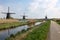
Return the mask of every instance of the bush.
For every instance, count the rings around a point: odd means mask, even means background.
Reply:
[[[19,32],[15,34],[15,36],[21,34],[20,30]]]
[[[12,34],[9,36],[15,38],[15,36],[16,35]]]
[[[26,30],[24,28],[21,32],[24,33],[22,32],[26,32]]]

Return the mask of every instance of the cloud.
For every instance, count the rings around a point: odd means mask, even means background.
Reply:
[[[4,8],[1,4],[0,7],[0,12],[3,11]]]
[[[57,0],[52,0],[48,1],[48,8],[54,8],[55,7],[57,2],[59,1]]]
[[[8,4],[6,4],[6,6],[2,6],[2,5],[0,5],[0,11],[7,11],[7,8],[9,6],[11,7],[11,12],[13,11],[14,12],[16,13],[16,15],[13,15],[14,17],[16,17],[16,18],[20,18],[20,16],[24,12],[25,7],[26,7],[27,10],[28,10],[28,12],[26,12],[28,16],[28,18],[44,18],[47,13],[47,15],[49,18],[52,18],[52,17],[60,17],[59,15],[60,15],[60,12],[59,11],[60,11],[60,7],[56,7],[58,0],[33,0],[31,2],[28,3],[26,3],[26,5],[29,4],[28,6],[25,6],[25,4],[22,3],[17,3],[17,2],[13,3],[15,1],[13,0],[13,2],[10,3],[10,2]],[[11,1],[11,0],[10,0]],[[1,14],[1,13],[0,13]]]
[[[42,17],[46,15],[47,13],[47,16],[51,18],[54,17],[58,17],[60,14],[59,15],[60,11],[59,13],[59,8],[55,8],[56,4],[57,4],[58,0],[33,0],[32,4],[31,2],[30,5],[28,8],[30,13],[36,15],[37,16],[41,15],[39,16]]]
[[[47,13],[50,18],[60,18],[60,10],[59,12],[60,8],[56,7],[58,0],[50,0],[49,2],[48,0],[48,4],[47,8],[45,12]]]
[[[2,13],[4,10],[4,6],[0,5],[0,18],[4,18],[6,16]]]

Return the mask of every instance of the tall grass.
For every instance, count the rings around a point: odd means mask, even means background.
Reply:
[[[0,24],[0,30],[11,28],[12,28],[23,25],[28,24],[25,22],[13,22],[11,23],[6,23]]]
[[[49,29],[50,25],[50,21],[48,21],[44,23],[40,26],[39,27],[39,28],[33,30],[32,32],[28,34],[26,38],[23,40],[46,40]]]
[[[60,24],[60,20],[56,20],[57,23]]]

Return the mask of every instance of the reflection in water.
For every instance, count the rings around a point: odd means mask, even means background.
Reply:
[[[30,27],[27,25],[23,25],[25,26],[16,27],[18,28],[9,29],[1,31],[0,32],[0,40],[6,40],[4,39],[8,37],[12,34],[15,34],[20,31],[25,30],[26,30]],[[37,23],[34,24],[37,25],[41,24],[41,22],[37,22]]]
[[[24,28],[25,30],[29,27],[26,25],[25,26],[21,26],[16,28],[6,30],[2,31],[0,31],[0,40],[3,40],[8,37],[12,34],[16,34],[18,32],[23,30]]]

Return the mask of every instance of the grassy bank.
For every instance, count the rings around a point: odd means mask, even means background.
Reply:
[[[46,40],[49,29],[50,25],[50,21],[47,21],[45,24],[44,22],[42,26],[39,26],[39,28],[34,30],[30,33],[29,32],[29,36],[28,34],[27,37],[23,40]]]
[[[0,30],[9,29],[7,28],[12,28],[23,25],[28,24],[24,22],[13,22],[11,23],[1,23],[0,26]]]
[[[36,29],[36,27],[34,27],[31,29],[29,29],[33,31],[31,32],[30,32],[25,36],[26,37],[22,39],[25,40],[46,40],[49,29],[50,25],[50,21],[48,21],[42,24],[43,25],[38,25]],[[17,36],[18,40],[20,40],[19,36],[20,37],[21,37],[21,33],[23,32],[18,32],[17,35],[13,35],[5,40],[15,40]],[[26,32],[26,31],[25,30],[25,32]]]
[[[37,22],[32,20],[31,20],[28,22],[21,21],[14,19],[0,19],[0,30],[8,29],[9,28],[13,28],[23,25],[29,24],[32,23],[30,24]],[[33,22],[30,22],[31,21]]]
[[[16,35],[12,34],[11,33],[10,37],[9,37],[4,40],[15,40],[15,38],[21,36],[21,34],[23,34],[27,32],[29,30],[22,30],[20,33],[20,31],[15,34]]]
[[[60,24],[60,20],[56,20],[57,23]]]

